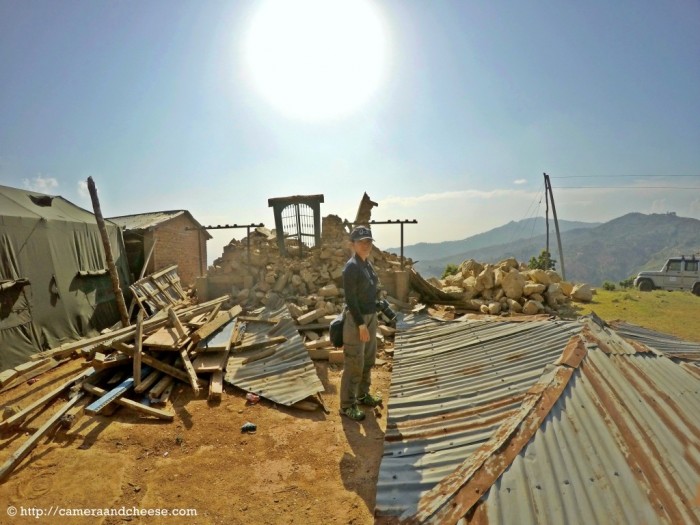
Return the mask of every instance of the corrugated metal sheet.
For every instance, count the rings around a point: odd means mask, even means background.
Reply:
[[[607,523],[700,523],[700,428],[697,417],[700,412],[700,380],[667,358],[648,354],[626,355],[607,355],[594,348],[588,355],[533,439],[486,494],[482,507],[474,513],[475,522],[501,523],[576,524]]]
[[[134,230],[141,230],[151,228],[157,225],[175,218],[185,213],[185,210],[174,210],[170,211],[153,212],[140,214],[115,217],[111,217],[110,220],[118,225],[125,231]]]
[[[413,504],[488,439],[498,426],[518,408],[525,392],[541,375],[545,366],[560,356],[570,337],[582,330],[579,323],[542,321],[519,323],[484,321],[465,321],[461,322],[426,323],[396,335],[395,350],[384,453],[378,480],[376,511],[377,515],[398,515]]]
[[[309,356],[308,352],[286,307],[275,311],[263,310],[259,316],[263,319],[277,318],[281,320],[271,329],[271,324],[250,322],[246,326],[246,335],[266,333],[270,336],[285,336],[288,340],[275,346],[275,353],[268,357],[245,364],[240,364],[240,359],[230,358],[226,368],[225,381],[246,391],[256,393],[279,404],[290,405],[307,397],[324,391],[323,385],[316,372],[315,366]]]
[[[402,523],[584,523],[700,523],[700,399],[700,377],[692,363],[676,363],[660,352],[627,341],[595,317],[583,320],[583,326],[562,325],[558,327],[569,342],[558,347],[554,337],[534,324],[521,334],[511,327],[493,328],[479,323],[464,339],[481,339],[487,346],[500,340],[506,349],[514,348],[513,337],[523,342],[549,341],[550,354],[539,374],[530,374],[530,385],[513,392],[513,405],[492,410],[478,387],[467,409],[457,405],[431,429],[450,437],[441,444],[460,445],[448,423],[476,431],[452,454],[459,454],[443,479],[431,479],[428,472],[438,463],[428,447],[415,447],[411,463],[393,464],[389,429],[382,467],[394,482],[404,477],[409,483],[406,493],[386,482],[378,489],[377,502],[387,502],[382,490],[408,509],[401,518]],[[415,403],[415,415],[395,427],[408,429],[399,438],[409,447],[433,434],[419,435],[413,431],[425,422],[425,408]],[[473,368],[479,354],[468,348],[451,370],[438,368],[437,385],[443,385],[455,369]],[[424,370],[430,371],[433,361],[442,362],[440,348],[449,348],[424,337],[422,347],[412,353],[425,355]],[[506,364],[510,351],[506,350],[500,357],[501,365],[491,365],[493,379],[510,366]],[[525,372],[516,368],[511,377],[501,377],[504,383],[516,385]],[[419,343],[419,328],[406,334],[411,342]],[[392,418],[393,387],[389,407],[389,422]],[[415,491],[418,484],[430,490]],[[446,333],[448,342],[456,334]],[[439,451],[446,457],[444,445]]]
[[[672,335],[659,332],[628,323],[619,321],[616,321],[610,324],[619,334],[628,339],[636,341],[660,351],[671,357],[675,357],[681,359],[700,361],[700,343],[697,342],[685,341]]]

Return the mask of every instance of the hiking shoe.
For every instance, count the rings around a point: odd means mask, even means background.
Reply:
[[[365,413],[361,410],[354,404],[352,406],[345,408],[340,408],[340,414],[345,416],[355,421],[362,421],[365,417]]]
[[[382,400],[381,396],[377,395],[373,395],[368,393],[358,399],[358,403],[366,406],[373,407],[378,406],[382,404]]]

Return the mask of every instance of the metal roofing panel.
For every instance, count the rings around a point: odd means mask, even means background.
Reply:
[[[140,214],[111,217],[110,220],[118,225],[125,230],[139,230],[151,228],[157,225],[177,217],[185,213],[185,210],[174,210],[170,211],[152,212]]]
[[[581,330],[580,323],[541,321],[516,323],[484,321],[457,321],[442,323],[426,323],[396,335],[391,390],[388,403],[388,414],[384,453],[378,479],[376,510],[377,515],[398,515],[415,503],[429,490],[457,467],[484,442],[488,440],[499,425],[520,406],[523,395],[542,374],[545,367],[560,356],[570,338]]]
[[[264,332],[271,336],[285,336],[288,340],[275,346],[275,353],[265,358],[242,365],[239,358],[230,357],[226,368],[225,381],[244,390],[255,393],[275,402],[285,405],[290,405],[311,395],[324,391],[323,385],[317,374],[315,366],[286,307],[276,311],[263,310],[261,319],[279,318],[279,322],[271,329],[271,324],[247,322],[246,334],[260,333]]]
[[[700,410],[700,379],[666,357],[649,354],[611,355],[592,348],[534,437],[486,494],[471,517],[473,521],[493,523],[581,523],[700,523],[700,427],[696,419]]]
[[[700,361],[700,342],[696,342],[686,341],[672,335],[652,330],[639,326],[621,321],[616,321],[610,324],[621,336],[639,342],[664,353],[669,356],[684,359]]]

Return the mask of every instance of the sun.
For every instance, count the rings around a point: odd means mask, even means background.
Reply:
[[[361,107],[380,86],[386,76],[387,60],[387,32],[377,7],[368,0],[266,0],[254,11],[244,42],[244,59],[249,78],[258,93],[270,104],[289,117],[305,120],[324,120],[346,116]]]

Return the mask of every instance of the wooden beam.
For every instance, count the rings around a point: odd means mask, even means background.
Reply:
[[[143,327],[143,323],[144,311],[140,308],[137,315],[135,334],[135,350],[133,358],[133,372],[134,384],[137,388],[141,382],[141,366]]]
[[[225,313],[220,315],[210,321],[193,333],[190,337],[195,344],[211,335],[223,326],[238,316],[242,311],[241,305],[236,305]]]
[[[24,419],[29,414],[39,407],[44,405],[59,396],[79,381],[83,380],[95,373],[95,369],[90,367],[75,377],[48,393],[7,419],[0,422],[0,430],[7,428],[10,428]]]
[[[168,308],[167,311],[169,320],[181,339],[186,338],[188,334],[181,322],[178,318],[176,313],[172,308]]]
[[[118,398],[122,396],[134,387],[134,377],[129,377],[121,382],[121,383],[103,395],[85,408],[85,413],[92,415],[96,415],[103,409]],[[144,373],[150,372],[150,368],[144,366]]]
[[[192,364],[189,358],[187,348],[182,348],[179,353],[182,360],[183,365],[190,384],[196,397],[199,394],[200,389],[199,384],[199,380],[194,369]]]
[[[145,392],[147,390],[157,382],[162,376],[162,372],[154,369],[143,379],[139,385],[134,387],[134,392],[139,393]],[[167,375],[166,375],[166,377],[172,377]]]
[[[65,344],[50,350],[32,355],[30,359],[34,361],[49,357],[64,357],[68,356],[74,352],[84,348],[100,344],[110,344],[114,342],[124,342],[134,338],[135,327],[134,325],[116,330],[90,338],[86,338],[70,343]],[[216,299],[197,305],[185,309],[178,312],[178,317],[181,321],[185,321],[202,313],[208,311],[217,304],[222,303],[230,299],[229,294]],[[149,319],[144,321],[143,326],[144,334],[149,334],[166,325],[168,321],[167,315],[163,312],[159,312]]]
[[[174,378],[171,376],[165,375],[150,390],[148,395],[150,400],[154,401],[159,399],[167,387],[174,383]]]
[[[212,401],[216,401],[220,400],[223,392],[223,370],[218,370],[213,373],[212,372],[209,388],[208,400]]]
[[[145,405],[127,398],[117,398],[115,403],[125,407],[142,413],[148,415],[156,417],[160,419],[171,421],[174,419],[174,414],[170,412]],[[82,388],[93,395],[100,396],[104,395],[107,391],[92,384],[84,383]]]
[[[142,361],[143,363],[174,377],[186,383],[190,384],[190,377],[185,371],[163,362],[145,353],[142,356]],[[118,342],[114,344],[114,348],[118,350],[133,356],[134,348],[124,343]],[[202,380],[198,380],[198,386],[205,386],[205,384]]]
[[[14,469],[31,451],[42,437],[49,432],[68,411],[82,399],[85,394],[81,391],[75,394],[66,404],[49,418],[18,450],[14,452],[0,469],[0,482],[4,481]]]

